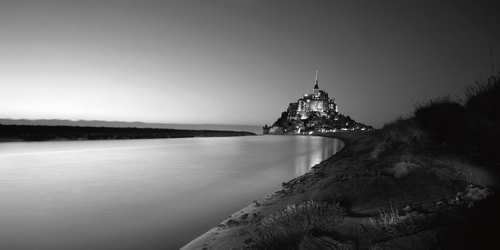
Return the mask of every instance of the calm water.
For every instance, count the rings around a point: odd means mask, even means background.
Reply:
[[[0,143],[0,249],[177,249],[216,225],[233,213],[265,195],[281,188],[280,184],[306,172],[314,165],[341,149],[343,142],[329,138],[297,136],[256,136],[250,137],[100,141],[28,142]]]

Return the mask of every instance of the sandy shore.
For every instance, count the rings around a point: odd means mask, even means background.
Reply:
[[[467,249],[459,247],[476,247],[487,239],[480,242],[471,239],[470,227],[480,218],[476,211],[485,216],[499,207],[482,203],[461,199],[460,194],[471,184],[484,187],[488,186],[496,192],[499,186],[496,174],[463,162],[459,158],[414,155],[395,145],[378,156],[374,150],[383,138],[377,130],[373,131],[325,134],[321,135],[342,140],[347,144],[340,152],[313,167],[308,173],[283,184],[282,189],[265,196],[230,216],[220,224],[192,241],[181,249],[185,250],[218,249],[247,249],[253,240],[255,230],[263,219],[293,204],[297,205],[308,200],[331,202],[338,201],[349,213],[341,224],[331,228],[332,234],[354,241],[357,249]],[[379,218],[379,210],[390,210],[392,205],[403,213],[410,213],[423,216],[439,214],[440,222],[431,228],[412,235],[383,241],[377,240],[377,231],[370,222],[370,218]],[[491,219],[491,223],[500,222],[496,217]],[[483,238],[489,236],[483,232]]]

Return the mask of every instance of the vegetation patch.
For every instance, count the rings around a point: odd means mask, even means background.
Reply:
[[[466,101],[453,100],[450,96],[443,96],[415,103],[413,112],[406,117],[401,117],[383,127],[381,131],[384,140],[372,152],[370,158],[375,159],[385,151],[389,149],[406,150],[418,153],[424,152],[436,154],[449,153],[464,156],[471,159],[476,163],[494,168],[500,167],[500,76],[492,76],[486,79],[478,79],[475,84],[467,87],[465,91]]]
[[[485,198],[493,193],[490,189],[491,188],[484,188],[473,185],[468,185],[463,196],[464,200],[469,201],[475,202],[487,199]]]
[[[428,215],[420,214],[412,214],[400,215],[398,209],[394,209],[391,203],[391,211],[387,212],[384,210],[379,210],[380,218],[376,219],[370,218],[371,223],[378,231],[378,232],[376,237],[377,241],[383,241],[395,238],[407,236],[411,235],[423,230],[430,228],[435,223],[436,219],[436,215],[432,214]]]
[[[390,171],[394,176],[395,178],[400,179],[406,177],[411,171],[412,170],[417,168],[420,167],[419,165],[411,162],[407,162],[401,161],[403,162],[399,162],[393,165],[392,169]]]
[[[328,228],[338,224],[343,220],[345,213],[345,209],[341,207],[338,203],[329,204],[324,202],[316,202],[311,200],[303,203],[297,206],[293,205],[288,206],[285,210],[278,212],[263,220],[256,233],[256,237],[251,247],[254,249],[266,249],[270,250],[275,249],[299,249],[302,240],[313,232],[326,232]]]

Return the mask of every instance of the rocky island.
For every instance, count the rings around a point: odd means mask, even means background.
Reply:
[[[296,102],[290,103],[286,111],[282,113],[276,122],[270,127],[266,124],[263,128],[263,134],[310,134],[314,132],[321,132],[319,133],[346,131],[361,130],[370,130],[374,128],[357,122],[349,117],[340,113],[334,98],[329,98],[328,93],[319,89],[318,80],[318,73],[316,70],[316,75],[314,87],[312,94],[306,94]]]

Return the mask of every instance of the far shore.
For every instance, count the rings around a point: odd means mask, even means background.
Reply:
[[[4,125],[0,124],[0,142],[40,141],[58,141],[81,140],[107,140],[130,139],[144,139],[167,138],[180,138],[203,137],[221,137],[244,136],[254,136],[255,134],[251,132],[241,131],[207,130],[193,130],[171,129],[147,128],[143,128],[99,127],[63,126],[29,125]]]
[[[473,249],[490,242],[484,242],[495,230],[489,232],[486,226],[493,226],[500,221],[497,212],[500,207],[496,193],[485,201],[466,199],[467,193],[473,189],[485,192],[498,193],[500,186],[497,174],[486,169],[463,162],[460,158],[440,155],[414,155],[395,145],[391,149],[377,155],[377,147],[383,139],[379,130],[321,134],[317,136],[340,139],[346,144],[341,151],[316,165],[307,173],[283,184],[281,189],[265,196],[233,214],[213,228],[184,246],[181,250],[250,249],[255,237],[255,233],[262,220],[292,204],[298,205],[311,200],[330,203],[337,202],[347,210],[347,215],[342,223],[331,228],[331,236],[353,241],[358,249]],[[436,224],[417,233],[408,236],[390,239],[381,239],[379,232],[369,220],[380,219],[381,211],[390,211],[395,209],[402,215],[408,214],[440,218]],[[477,225],[478,220],[488,224],[482,228]]]

